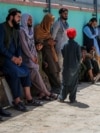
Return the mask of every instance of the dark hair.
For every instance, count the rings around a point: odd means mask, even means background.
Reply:
[[[7,17],[6,16],[6,20],[7,22],[10,18],[10,16],[14,16],[13,17],[18,13],[21,13],[21,11],[16,9],[17,10],[15,10],[11,12],[9,10],[9,13]]]
[[[89,22],[97,22],[97,18],[91,18]]]
[[[62,8],[59,10],[59,14],[61,14],[66,11],[68,12],[68,9],[64,8]]]
[[[81,51],[86,50],[86,46],[81,46]]]
[[[40,44],[43,45],[43,40],[36,40],[35,42],[35,46],[36,45]]]

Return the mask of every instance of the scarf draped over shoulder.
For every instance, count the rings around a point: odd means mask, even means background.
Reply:
[[[51,25],[54,20],[54,16],[50,14],[46,14],[48,15],[45,15],[41,23],[35,27],[35,40],[43,40],[44,41],[50,38],[52,38],[51,33]],[[52,55],[55,62],[58,62],[58,59],[54,46],[51,46]]]
[[[38,40],[45,40],[51,38],[51,32],[50,34],[51,24],[54,20],[54,16],[50,14],[46,14],[48,15],[45,15],[41,23],[35,27],[35,39]]]
[[[19,27],[23,30],[24,30],[25,33],[28,38],[30,39],[34,38],[34,31],[33,27],[28,27],[27,24],[28,18],[31,17],[29,14],[23,14],[21,20],[21,27]]]

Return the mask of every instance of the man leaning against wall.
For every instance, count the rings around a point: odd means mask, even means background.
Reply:
[[[61,8],[59,11],[59,16],[58,20],[54,23],[52,30],[52,35],[54,40],[56,40],[56,46],[55,46],[58,57],[58,61],[61,69],[60,75],[60,79],[62,82],[62,68],[63,70],[62,65],[63,67],[62,63],[63,65],[63,60],[61,52],[62,47],[63,49],[64,44],[66,44],[68,40],[68,39],[65,33],[66,29],[68,29],[69,26],[67,22],[68,16],[68,9],[64,8]]]

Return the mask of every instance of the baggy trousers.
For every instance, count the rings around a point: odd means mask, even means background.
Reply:
[[[29,73],[29,72],[26,66],[23,64],[20,66],[17,65],[12,62],[11,60],[7,59],[4,64],[3,68],[2,69],[4,73],[6,76],[5,76],[8,83],[11,89],[13,96],[14,100],[15,99],[21,96],[22,95],[21,92],[21,84],[23,88],[24,87],[29,87],[31,84]]]
[[[69,81],[70,81],[69,84],[67,80],[66,82],[66,78],[63,78],[63,81],[61,91],[59,97],[59,99],[64,100],[65,100],[68,94],[69,94],[69,100],[71,101],[75,101],[76,97],[77,88],[78,80],[78,72],[72,77],[71,77]]]

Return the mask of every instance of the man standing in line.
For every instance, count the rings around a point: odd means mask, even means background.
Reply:
[[[68,19],[68,9],[64,8],[61,8],[59,11],[60,18],[59,16],[58,20],[54,23],[52,30],[52,36],[55,41],[56,39],[57,44],[56,42],[56,46],[55,46],[58,57],[58,61],[61,69],[60,75],[60,79],[62,82],[62,68],[63,60],[61,52],[61,50],[63,47],[66,42],[67,44],[68,39],[65,32],[66,30],[66,28],[67,30],[69,26],[66,20]]]
[[[98,45],[100,45],[98,41],[98,34],[97,23],[97,19],[95,18],[91,18],[89,22],[83,27],[83,45],[86,46],[87,51],[90,52],[91,48],[94,47],[95,47],[96,51],[98,56],[100,56],[100,46]]]

